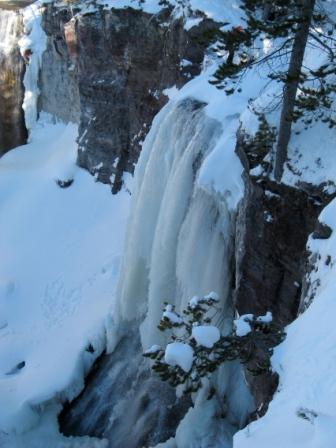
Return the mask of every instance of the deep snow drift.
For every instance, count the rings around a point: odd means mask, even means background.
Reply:
[[[77,131],[75,125],[52,124],[49,117],[44,116],[33,131],[30,143],[7,154],[0,161],[0,223],[1,227],[0,246],[2,255],[0,263],[0,303],[1,311],[0,334],[0,393],[1,397],[0,422],[2,431],[24,431],[37,423],[42,405],[55,396],[59,399],[72,398],[83,388],[83,377],[88,368],[105,347],[109,315],[118,273],[125,224],[130,194],[122,192],[117,196],[112,196],[108,187],[94,182],[93,178],[75,165],[77,146],[75,142]],[[74,181],[68,188],[60,188],[58,181]]]

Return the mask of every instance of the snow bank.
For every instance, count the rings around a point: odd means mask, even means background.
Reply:
[[[61,406],[53,404],[55,405],[48,406],[44,409],[39,426],[28,432],[21,434],[7,434],[0,432],[0,444],[1,448],[108,448],[108,441],[103,439],[101,440],[89,437],[66,437],[59,433],[57,419],[56,415],[60,412]]]
[[[336,308],[335,295],[336,257],[336,200],[333,200],[321,214],[320,220],[330,226],[333,230],[331,237],[325,240],[309,239],[308,248],[318,255],[318,260],[310,277],[311,287],[315,292],[315,297],[310,307],[286,328],[287,337],[283,343],[275,349],[272,361],[274,368],[280,375],[279,387],[266,415],[261,419],[252,423],[245,429],[237,434],[234,439],[235,448],[298,448],[334,448],[336,439],[336,409],[334,372],[336,371],[336,327],[335,322]]]
[[[89,174],[75,165],[77,149],[77,128],[73,125],[53,124],[44,115],[32,132],[30,144],[11,151],[0,159],[0,282],[0,397],[0,430],[22,432],[37,424],[40,416],[40,405],[52,399],[62,400],[76,396],[83,386],[83,377],[94,360],[105,348],[107,318],[110,311],[118,271],[129,199],[126,191],[112,197],[109,187],[95,182]],[[60,188],[56,181],[73,179],[73,183],[67,188]],[[90,343],[94,352],[86,350]]]
[[[272,313],[268,311],[265,315],[257,317],[257,322],[268,323],[272,322],[273,316],[272,318]]]

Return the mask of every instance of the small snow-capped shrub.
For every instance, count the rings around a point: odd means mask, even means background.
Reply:
[[[174,306],[166,303],[158,328],[162,331],[171,331],[171,338],[165,349],[155,344],[145,352],[144,356],[154,360],[152,368],[160,377],[164,381],[175,387],[181,386],[184,393],[196,392],[202,385],[202,381],[206,376],[209,380],[212,373],[222,364],[227,361],[239,360],[246,365],[251,373],[256,375],[270,371],[270,358],[272,354],[272,349],[282,341],[285,335],[282,328],[272,320],[272,315],[269,311],[265,316],[256,317],[251,314],[245,315],[234,321],[234,328],[228,336],[222,336],[218,327],[212,323],[219,311],[218,304],[218,297],[215,293],[211,293],[207,296],[202,298],[195,297],[191,299],[187,307],[180,316]]]
[[[267,172],[270,170],[270,163],[264,159],[267,154],[271,153],[276,142],[276,128],[269,124],[264,113],[259,112],[255,109],[252,110],[258,119],[259,124],[257,132],[252,137],[242,132],[241,134],[242,142],[241,146],[248,159],[250,168],[252,169],[259,165]]]

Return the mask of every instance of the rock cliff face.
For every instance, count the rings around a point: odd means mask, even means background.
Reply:
[[[78,14],[74,19],[69,9],[56,9],[50,4],[44,14],[44,28],[48,36],[48,45],[43,57],[43,68],[40,81],[41,95],[40,108],[61,118],[79,123],[79,149],[78,164],[94,175],[100,182],[111,183],[114,193],[120,189],[124,171],[132,173],[140,152],[142,142],[148,131],[154,116],[168,100],[163,91],[175,85],[179,87],[200,72],[200,64],[203,60],[204,48],[198,39],[208,27],[214,27],[213,22],[204,20],[200,27],[194,27],[188,32],[184,29],[182,19],[175,19],[170,9],[164,9],[156,16],[132,8],[106,10],[102,8],[93,13]]]
[[[1,69],[0,76],[0,156],[10,149],[25,143],[27,136],[22,107],[24,92],[22,81],[25,69],[25,65],[20,53],[17,42],[22,32],[22,20],[20,15],[13,11],[0,9],[0,65]]]
[[[42,68],[40,72],[39,83],[40,94],[39,99],[39,109],[49,113],[61,120],[67,122],[71,121],[79,124],[80,120],[80,103],[78,83],[78,74],[72,62],[65,35],[66,24],[70,22],[72,15],[70,9],[59,9],[50,4],[44,10],[42,26],[47,36],[47,45],[42,57]]]
[[[236,227],[236,246],[235,253],[236,275],[234,294],[234,305],[239,314],[252,313],[256,315],[264,315],[267,311],[271,311],[274,319],[283,326],[287,325],[297,317],[303,292],[303,282],[309,258],[306,248],[307,238],[318,226],[318,214],[334,197],[323,192],[323,185],[316,187],[303,184],[295,188],[272,181],[266,176],[251,176],[248,171],[253,167],[257,154],[248,153],[243,134],[237,137],[237,152],[245,168],[244,178],[245,186],[245,195],[239,206]],[[246,369],[246,375],[260,415],[266,412],[269,403],[276,389],[278,383],[276,375],[268,375],[252,376]]]

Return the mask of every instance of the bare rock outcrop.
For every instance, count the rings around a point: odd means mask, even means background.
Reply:
[[[25,70],[25,65],[20,53],[18,45],[18,40],[21,35],[23,26],[21,15],[12,10],[6,10],[10,7],[2,8],[7,5],[0,5],[0,37],[1,41],[0,52],[0,65],[1,69],[0,74],[0,155],[17,146],[24,144],[27,138],[27,132],[25,126],[22,105],[24,97],[23,78]]]

